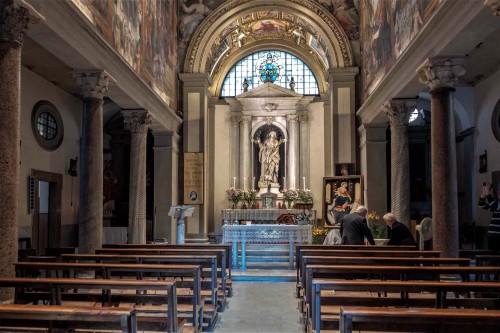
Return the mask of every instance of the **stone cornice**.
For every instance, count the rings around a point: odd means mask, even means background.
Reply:
[[[417,72],[419,76],[419,81],[429,86],[432,90],[442,88],[453,87],[458,81],[459,76],[465,74],[465,57],[435,57],[433,58],[429,58],[418,68]]]
[[[130,130],[132,132],[130,133],[146,134],[152,122],[151,117],[148,111],[144,110],[122,110],[121,112],[123,116],[124,120],[125,128]]]
[[[93,69],[89,70],[79,70],[73,71],[73,75],[79,85],[84,99],[88,98],[92,98],[103,99],[103,97],[107,96],[109,91],[109,86],[116,83],[116,82],[108,73],[103,70],[98,70]]]
[[[416,99],[394,99],[384,104],[383,109],[384,113],[388,116],[390,123],[391,127],[403,126],[407,126],[409,122],[410,115],[416,107],[417,103]]]
[[[24,41],[24,36],[30,25],[39,23],[44,20],[44,17],[37,12],[33,7],[22,0],[3,0],[0,4],[0,42],[10,42],[22,46]]]

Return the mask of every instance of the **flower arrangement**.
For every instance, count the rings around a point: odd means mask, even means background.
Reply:
[[[305,225],[309,224],[309,221],[312,216],[311,214],[308,214],[303,211],[295,215],[295,219],[299,225]]]
[[[242,198],[242,194],[241,190],[231,187],[225,191],[228,199],[232,204],[232,209],[236,208],[236,206]]]
[[[286,189],[282,191],[283,195],[283,199],[287,204],[287,208],[291,209],[291,203],[296,200],[297,196],[297,192],[294,190],[290,189],[286,190]]]
[[[368,219],[368,225],[371,231],[374,238],[375,239],[386,239],[387,237],[387,227],[384,222],[380,222],[380,218],[375,211],[370,212],[367,217]]]
[[[313,203],[313,200],[312,195],[310,190],[306,189],[303,190],[299,189],[297,191],[297,202],[304,203]]]
[[[324,242],[324,240],[328,232],[328,230],[326,229],[320,229],[316,228],[311,232],[313,232],[313,236],[312,243],[315,244],[323,244]]]
[[[242,192],[243,200],[247,202],[248,206],[251,207],[255,204],[256,198],[257,193],[258,191],[254,189],[250,189],[252,190],[243,190]]]

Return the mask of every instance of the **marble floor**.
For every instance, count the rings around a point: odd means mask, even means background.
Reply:
[[[215,333],[224,332],[236,332],[253,333],[260,332],[303,333],[302,317],[299,311],[297,298],[295,296],[295,282],[277,282],[233,281],[233,296],[228,299],[228,305],[225,311],[219,314],[220,318],[214,330]]]

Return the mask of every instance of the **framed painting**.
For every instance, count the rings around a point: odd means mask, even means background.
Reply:
[[[322,204],[323,214],[327,226],[333,226],[340,225],[340,222],[343,216],[355,211],[358,206],[363,204],[363,179],[361,175],[353,175],[349,176],[323,177],[323,191]]]

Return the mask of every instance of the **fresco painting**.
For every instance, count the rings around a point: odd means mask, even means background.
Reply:
[[[361,31],[360,37],[362,54],[361,58],[362,74],[362,99],[365,100],[374,90],[397,60],[416,37],[426,22],[431,16],[442,0],[361,0],[360,4],[362,16],[360,21]]]
[[[360,21],[358,9],[357,7],[358,1],[352,0],[316,0],[316,2],[328,9],[338,21],[348,36],[352,40],[359,40],[359,25]]]
[[[152,88],[172,109],[176,109],[176,88],[175,81],[170,78],[175,77],[177,60],[175,35],[177,30],[177,6],[175,0],[138,0],[134,1],[126,0],[72,0],[76,7],[81,11],[123,58]]]
[[[286,28],[285,24],[281,21],[275,20],[260,20],[262,21],[258,21],[252,25],[251,29],[253,34],[277,34],[285,32]]]

